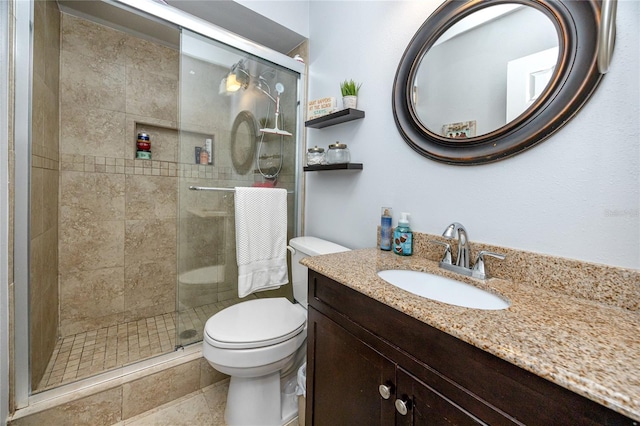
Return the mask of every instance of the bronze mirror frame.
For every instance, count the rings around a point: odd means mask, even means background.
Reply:
[[[257,137],[257,123],[255,118],[251,112],[244,110],[237,115],[232,126],[230,139],[232,164],[236,172],[241,175],[245,175],[251,170],[255,155]],[[239,157],[236,147],[238,144],[238,131],[243,124],[246,125],[249,132],[249,140],[250,148],[243,157]]]
[[[455,165],[474,165],[495,162],[523,152],[548,138],[570,120],[588,100],[598,85],[602,77],[597,68],[597,41],[600,22],[600,0],[567,1],[559,0],[449,0],[440,6],[425,22],[416,33],[403,54],[394,79],[392,99],[392,107],[397,128],[408,145],[418,153],[435,161]],[[559,60],[550,82],[540,97],[518,117],[497,130],[464,140],[447,138],[428,129],[417,116],[412,101],[413,82],[423,56],[446,31],[458,21],[483,8],[504,3],[511,3],[534,7],[550,18],[557,30],[559,42]]]

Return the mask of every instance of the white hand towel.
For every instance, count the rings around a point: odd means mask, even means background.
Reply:
[[[235,196],[236,247],[238,270],[238,295],[242,298],[254,292],[273,289],[288,283],[288,271],[286,258],[287,234],[287,190],[280,188],[235,187]]]

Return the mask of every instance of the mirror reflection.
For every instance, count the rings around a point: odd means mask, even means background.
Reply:
[[[552,77],[559,58],[558,52],[559,36],[554,24],[548,16],[536,8],[517,4],[502,4],[484,8],[464,18],[448,29],[424,55],[415,72],[412,89],[412,105],[418,120],[431,132],[451,139],[465,139],[490,133],[502,127],[522,114],[542,95]]]

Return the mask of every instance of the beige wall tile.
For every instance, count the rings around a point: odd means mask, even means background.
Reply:
[[[112,221],[83,222],[73,221],[66,222],[63,218],[61,222],[59,246],[59,260],[61,280],[66,273],[124,266],[124,222],[120,220]]]
[[[178,80],[179,76],[179,65],[180,57],[179,50],[158,44],[132,36],[127,36],[126,45],[126,63],[128,69],[133,69],[148,73],[158,74],[171,79]]]
[[[20,426],[63,425],[84,425],[107,426],[119,422],[122,418],[122,388],[116,388],[111,390],[96,394],[64,405],[13,421],[11,425]]]
[[[217,423],[212,413],[204,396],[201,392],[196,392],[191,395],[188,395],[178,401],[172,402],[135,418],[130,421],[126,422],[127,426],[147,426],[151,425],[158,426],[176,426],[181,425],[188,426],[221,425],[221,423]]]
[[[229,110],[232,97],[218,95],[221,79],[229,72],[228,68],[214,65],[192,58],[186,57],[182,66],[184,78],[181,82],[181,122],[187,125],[195,124],[204,127],[208,133],[220,128],[230,128],[232,123],[229,123],[227,114],[213,114],[212,111]],[[252,101],[260,101],[259,92],[256,92],[256,96]],[[264,100],[265,114],[267,105],[267,99],[265,96]]]
[[[175,220],[171,219],[164,220],[127,220],[125,226],[126,231],[125,248],[126,264],[131,265],[142,264],[154,261],[160,259],[175,259],[176,247],[176,231]]]
[[[125,224],[125,301],[126,315],[128,319],[134,319],[175,311],[176,283],[176,231],[175,218],[160,220],[127,220]]]
[[[32,145],[34,149],[37,149],[44,145],[44,129],[45,127],[44,122],[46,103],[45,95],[46,91],[46,87],[43,76],[37,75],[34,70],[32,90],[33,90],[32,99],[32,121],[31,125],[32,135]]]
[[[59,97],[57,91],[49,86],[45,86],[45,90],[42,96],[44,105],[44,108],[42,121],[43,129],[42,144],[47,150],[44,157],[56,159],[58,158],[57,154],[59,150]],[[48,153],[56,153],[55,155]]]
[[[47,42],[46,37],[46,3],[42,1],[34,2],[33,11],[33,49],[34,53],[33,58],[33,69],[34,79],[36,75],[44,82],[46,68],[45,63],[46,56],[44,54]]]
[[[179,398],[200,388],[200,360],[198,359],[180,365],[173,369],[174,371],[174,378],[170,384],[173,399]]]
[[[54,228],[58,229],[58,212],[59,196],[58,192],[59,188],[59,171],[57,170],[43,169],[43,175],[44,179],[43,186],[43,192],[42,196],[43,204],[43,229],[48,230]],[[57,258],[52,260],[57,265]],[[57,252],[57,245],[56,247],[56,254]]]
[[[126,420],[145,411],[186,395],[199,389],[200,371],[199,360],[195,360],[171,369],[154,374],[127,384],[123,385],[123,391],[122,418]]]
[[[60,276],[60,311],[62,335],[68,335],[72,332],[86,331],[109,326],[122,319],[122,314],[124,307],[124,267],[113,267],[65,274]]]
[[[87,20],[66,14],[62,14],[62,50],[67,51],[74,52],[90,58],[124,65],[126,58],[126,41],[127,37],[125,33]]]
[[[173,177],[150,176],[138,175],[127,175],[126,180],[126,219],[131,220],[168,219],[177,217],[177,178]]]
[[[59,82],[59,68],[61,15],[56,1],[47,1],[46,6],[45,35],[47,42],[45,49],[45,53],[46,57],[45,61],[47,65],[46,72],[45,81],[47,85],[54,93],[58,94]]]
[[[31,172],[31,210],[30,208],[31,216],[30,222],[31,226],[30,230],[32,238],[41,234],[44,230],[43,223],[44,208],[43,201],[44,175],[44,170],[40,168],[33,168]]]
[[[63,107],[70,104],[78,106],[100,108],[118,111],[123,111],[125,104],[125,66],[63,50],[61,54],[61,68],[60,89],[61,103]]]
[[[80,107],[74,104],[65,104],[61,110],[61,142],[60,151],[64,154],[76,154],[120,158],[124,158],[126,137],[125,130],[125,116],[124,112],[92,107]]]
[[[124,219],[125,191],[125,175],[66,171],[61,171],[61,180],[60,213],[63,232],[69,227],[78,226],[78,222],[113,221]]]
[[[58,177],[57,164],[48,160],[57,158],[58,140],[58,88],[57,83],[59,63],[59,50],[58,37],[50,38],[51,32],[55,32],[60,22],[56,2],[37,2],[34,6],[34,41],[32,125],[31,213],[30,279],[30,341],[31,377],[32,385],[36,385],[42,377],[58,335],[57,237],[58,185]]]
[[[158,119],[176,121],[177,119],[178,97],[178,82],[176,78],[168,77],[158,74],[143,71],[132,68],[127,68],[126,77],[126,112],[133,114],[158,118]]]
[[[153,259],[145,262],[129,264],[128,258],[126,261],[125,274],[125,290],[124,307],[128,320],[143,318],[174,311],[176,296],[176,265],[174,257]]]

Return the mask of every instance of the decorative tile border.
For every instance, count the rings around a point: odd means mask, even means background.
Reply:
[[[205,165],[177,163],[168,161],[117,158],[74,154],[61,154],[60,170],[67,171],[135,175],[162,176],[173,177],[217,179],[232,175],[231,169],[227,167],[214,167]]]

